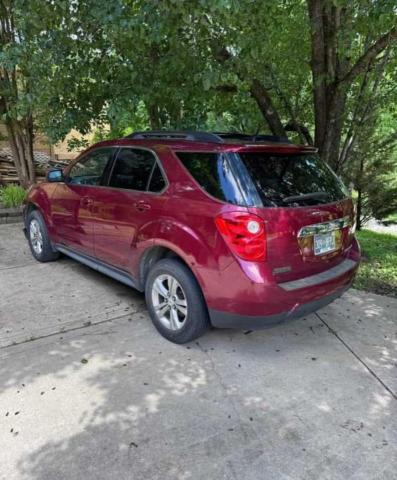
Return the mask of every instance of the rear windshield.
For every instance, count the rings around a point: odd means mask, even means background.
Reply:
[[[280,155],[261,153],[240,153],[239,156],[249,173],[264,206],[299,206],[325,204],[337,201],[347,197],[348,193],[342,182],[327,165],[315,155]]]
[[[255,153],[223,154],[215,153],[185,153],[177,153],[182,162],[202,188],[211,195],[221,200],[238,205],[280,207],[293,207],[315,205],[330,203],[346,198],[349,194],[341,181],[326,164],[315,155],[280,155],[261,152]]]

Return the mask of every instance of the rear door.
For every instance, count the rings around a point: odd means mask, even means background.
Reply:
[[[353,204],[346,189],[339,178],[315,154],[272,154],[261,152],[240,153],[239,157],[242,167],[247,170],[258,194],[262,206],[250,207],[251,212],[259,215],[264,219],[266,226],[268,249],[268,262],[273,268],[273,272],[277,281],[287,281],[314,274],[337,265],[346,257],[352,239],[350,228],[353,222]]]
[[[107,147],[93,150],[82,156],[66,173],[65,182],[58,184],[51,199],[52,216],[59,243],[69,247],[79,252],[90,255],[94,254],[92,207],[94,199],[106,181],[107,170],[110,165],[116,149]]]
[[[165,176],[158,159],[152,151],[146,149],[131,147],[124,147],[119,150],[111,172],[107,187],[102,189],[95,197],[93,208],[93,226],[95,241],[95,254],[97,258],[116,267],[128,270],[135,256],[139,256],[140,244],[148,240],[145,236],[145,232],[150,228],[150,224],[156,220],[162,212],[167,198],[163,193],[167,185]]]

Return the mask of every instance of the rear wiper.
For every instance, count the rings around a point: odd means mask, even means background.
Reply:
[[[330,194],[326,192],[312,192],[310,193],[304,194],[285,197],[282,201],[285,203],[288,203],[298,201],[304,201],[310,199],[330,198]]]

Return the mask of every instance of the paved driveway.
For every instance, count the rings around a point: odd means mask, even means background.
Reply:
[[[161,338],[150,324],[142,295],[66,258],[52,264],[38,264],[30,255],[19,225],[1,225],[0,234],[0,478],[9,480],[80,479],[88,480],[193,479],[242,479],[246,480],[395,479],[397,468],[397,300],[352,290],[341,299],[318,313],[290,324],[258,332],[212,331],[198,341],[186,346],[176,346]]]

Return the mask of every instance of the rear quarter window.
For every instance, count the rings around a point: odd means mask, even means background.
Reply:
[[[204,190],[210,195],[222,201],[237,205],[244,205],[245,203],[241,190],[230,167],[229,159],[226,154],[199,152],[177,152],[177,155],[185,167],[200,186]]]

